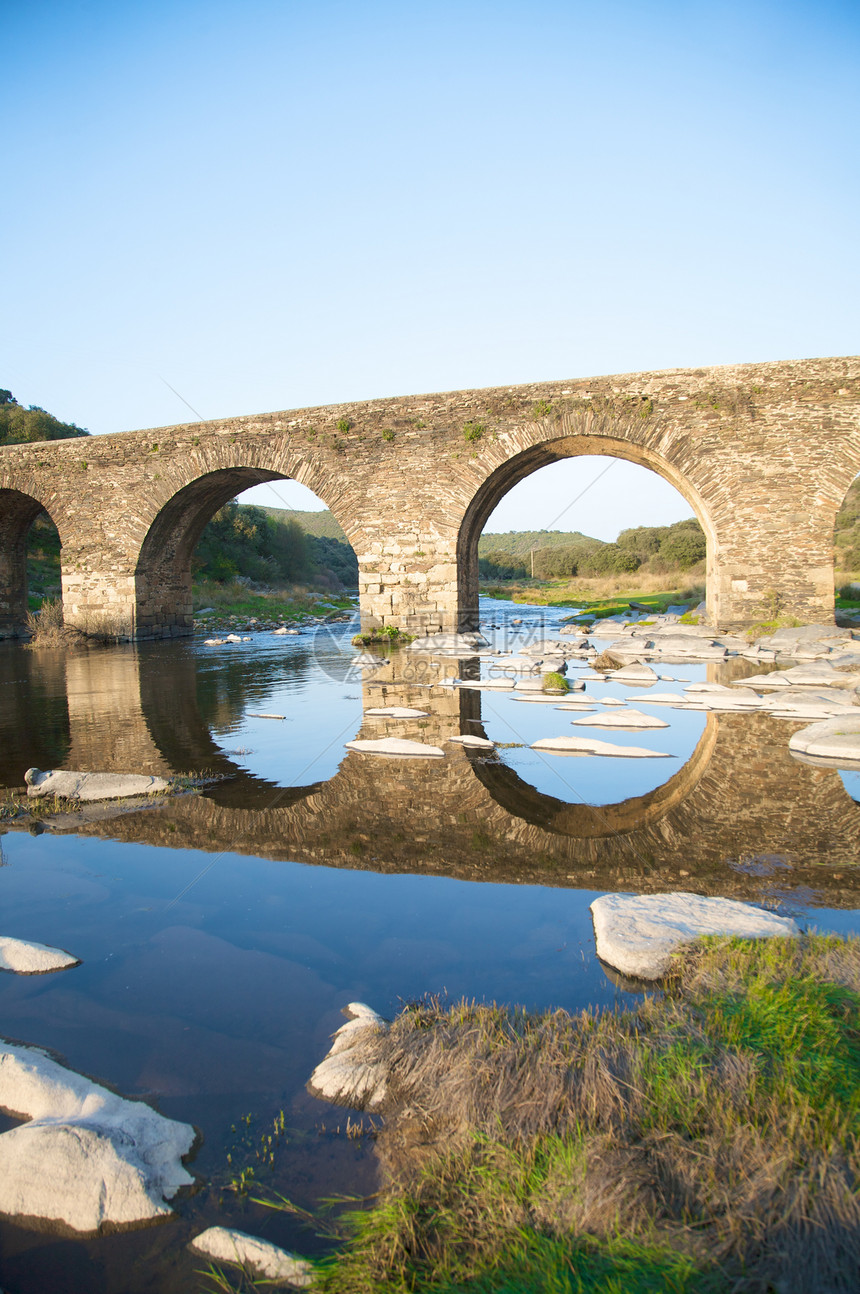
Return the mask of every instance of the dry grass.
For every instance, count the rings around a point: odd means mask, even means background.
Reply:
[[[846,1294],[857,1289],[860,1254],[860,941],[813,936],[802,940],[724,941],[687,952],[665,996],[647,999],[637,1013],[570,1016],[563,1011],[539,1016],[467,1004],[444,1010],[435,1002],[409,1007],[368,1048],[388,1069],[393,1102],[377,1144],[391,1185],[381,1204],[358,1219],[354,1237],[323,1277],[323,1287],[340,1294],[390,1290],[706,1290]]]
[[[80,617],[75,626],[65,625],[61,599],[49,599],[43,602],[39,611],[27,613],[26,626],[31,636],[28,646],[32,648],[66,648],[119,642],[128,635],[120,619],[108,612],[89,612]]]

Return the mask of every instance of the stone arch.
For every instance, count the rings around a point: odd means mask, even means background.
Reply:
[[[566,458],[595,455],[624,459],[653,471],[673,485],[689,504],[703,528],[707,543],[707,593],[709,609],[717,598],[718,539],[715,525],[699,491],[671,462],[647,446],[613,435],[562,434],[521,450],[496,467],[479,486],[466,509],[458,534],[457,545],[458,620],[461,630],[478,628],[478,540],[487,520],[502,498],[516,485],[538,469]]]
[[[140,545],[134,572],[135,590],[134,637],[165,637],[191,633],[193,629],[191,589],[191,558],[205,526],[216,512],[235,496],[255,485],[277,480],[298,479],[319,494],[316,484],[307,475],[260,466],[238,465],[218,467],[204,472],[176,490],[159,508]]]
[[[47,506],[36,494],[15,488],[0,488],[0,636],[18,636],[25,626],[28,607],[27,592],[27,556],[28,536],[33,523],[43,511],[56,524],[56,520]]]

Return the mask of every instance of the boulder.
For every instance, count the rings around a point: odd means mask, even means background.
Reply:
[[[386,717],[403,719],[427,717],[430,712],[403,706],[391,706],[385,707],[370,708],[365,711],[365,716],[378,717]]]
[[[515,680],[510,677],[505,677],[501,678],[476,680],[458,680],[457,686],[470,688],[478,690],[513,690],[515,686]]]
[[[610,727],[626,729],[646,729],[667,728],[669,724],[655,716],[649,715],[631,708],[624,707],[619,709],[573,720],[574,726]]]
[[[534,674],[540,672],[541,664],[538,660],[523,656],[510,656],[493,662],[489,668],[496,671],[502,670],[507,673],[518,674]]]
[[[853,766],[860,761],[860,710],[856,714],[835,716],[812,724],[792,734],[789,740],[789,750],[794,753],[832,760],[834,768],[844,765]]]
[[[402,738],[389,737],[381,739],[358,739],[345,743],[346,749],[366,754],[401,757],[443,757],[444,753],[441,748],[416,741]]]
[[[685,708],[685,697],[677,693],[659,692],[647,692],[639,695],[632,695],[627,698],[628,702],[662,705],[669,705],[679,708]]]
[[[473,655],[477,647],[485,647],[489,645],[487,640],[481,633],[468,633],[464,634],[448,633],[439,633],[416,638],[409,646],[408,650],[436,654],[442,654]]]
[[[375,1056],[372,1042],[380,1032],[386,1032],[389,1026],[387,1021],[366,1004],[355,1002],[344,1008],[343,1013],[348,1017],[347,1022],[335,1032],[330,1050],[313,1072],[307,1086],[312,1095],[326,1101],[356,1109],[375,1110],[383,1104],[387,1091],[387,1067],[381,1065]]]
[[[80,964],[80,960],[65,951],[35,942],[22,940],[6,936],[0,936],[0,969],[20,974],[43,974],[69,968]]]
[[[30,1121],[0,1135],[0,1213],[15,1218],[39,1219],[62,1224],[78,1232],[96,1232],[106,1224],[127,1226],[152,1221],[173,1212],[165,1202],[194,1180],[180,1162],[190,1151],[196,1135],[190,1125],[169,1120],[141,1102],[127,1100],[60,1065],[40,1049],[4,1043],[0,1045],[0,1107]]]
[[[637,758],[656,757],[672,757],[666,752],[660,752],[633,746],[622,746],[601,741],[595,738],[579,736],[559,736],[540,739],[532,744],[531,748],[558,755],[568,756],[591,755],[613,757]]]
[[[306,1288],[313,1283],[313,1267],[309,1261],[297,1257],[269,1242],[238,1230],[215,1226],[207,1229],[190,1242],[189,1248],[217,1262],[225,1262],[249,1269],[256,1276],[266,1281],[289,1284],[298,1288]]]
[[[658,979],[670,970],[672,955],[681,945],[704,935],[722,935],[749,938],[798,936],[799,929],[793,920],[732,900],[676,892],[650,895],[603,895],[590,904],[594,925],[598,957],[627,976],[648,980]]]
[[[639,662],[629,664],[613,671],[610,676],[610,681],[628,684],[654,683],[658,681],[658,674],[646,664]]]
[[[569,645],[563,644],[557,641],[546,640],[525,646],[521,650],[522,655],[542,657],[547,656],[559,656],[564,657],[567,651],[571,649]],[[577,644],[575,649],[582,649],[586,644]]]
[[[28,797],[35,798],[49,795],[75,801],[86,802],[152,794],[168,791],[170,787],[168,782],[162,778],[136,774],[79,772],[68,770],[55,770],[43,771],[31,767],[25,774]]]

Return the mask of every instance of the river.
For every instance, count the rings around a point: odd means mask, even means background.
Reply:
[[[763,714],[710,714],[653,708],[669,727],[607,738],[665,753],[665,759],[560,758],[530,749],[536,738],[568,732],[575,715],[497,691],[427,686],[447,675],[488,676],[487,662],[431,659],[400,650],[378,671],[353,666],[352,625],[332,624],[285,638],[259,633],[240,643],[208,648],[202,638],[66,653],[0,643],[0,786],[21,788],[27,767],[212,774],[206,789],[128,813],[113,805],[27,831],[12,823],[0,840],[0,933],[65,947],[83,963],[70,971],[38,977],[0,973],[2,1035],[52,1050],[65,1064],[198,1129],[194,1190],[174,1200],[175,1217],[157,1226],[91,1239],[0,1223],[0,1286],[12,1294],[171,1294],[207,1288],[186,1242],[208,1224],[237,1226],[304,1254],[323,1253],[329,1243],[293,1216],[261,1208],[231,1184],[249,1164],[263,1189],[282,1191],[305,1209],[334,1194],[368,1196],[377,1186],[372,1138],[346,1135],[346,1114],[309,1097],[304,1086],[350,1001],[362,1000],[390,1017],[403,1001],[432,994],[577,1011],[635,1004],[639,991],[596,960],[588,903],[600,892],[684,889],[754,901],[830,931],[860,930],[860,883],[856,867],[860,813],[854,776],[798,763],[787,751],[795,725]],[[482,619],[495,645],[514,650],[528,638],[556,637],[565,612],[482,600]],[[445,758],[393,761],[344,750],[357,734],[406,736],[443,746]],[[737,658],[720,665],[660,665],[661,690],[681,691],[687,681],[727,681],[754,671]],[[498,742],[495,753],[470,751],[445,740],[465,732]],[[371,718],[365,709],[396,704],[428,712],[413,719]],[[589,695],[619,700],[643,689],[589,682]],[[283,1113],[284,1135],[274,1137],[274,1165],[263,1166],[261,1147]]]

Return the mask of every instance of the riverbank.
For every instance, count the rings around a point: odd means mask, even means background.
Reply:
[[[284,626],[296,627],[349,618],[357,608],[357,596],[347,593],[322,593],[303,586],[291,586],[275,589],[253,589],[240,582],[223,583],[209,581],[193,586],[194,628],[203,630],[274,629]]]
[[[860,1252],[860,940],[808,934],[799,939],[706,940],[682,953],[663,993],[626,1012],[538,1014],[465,1003],[446,1008],[434,1001],[408,1006],[386,1031],[373,1033],[363,1058],[385,1076],[384,1121],[376,1142],[386,1186],[370,1209],[345,1218],[341,1250],[318,1266],[314,1287],[332,1294],[528,1291],[674,1292],[854,1290]]]

